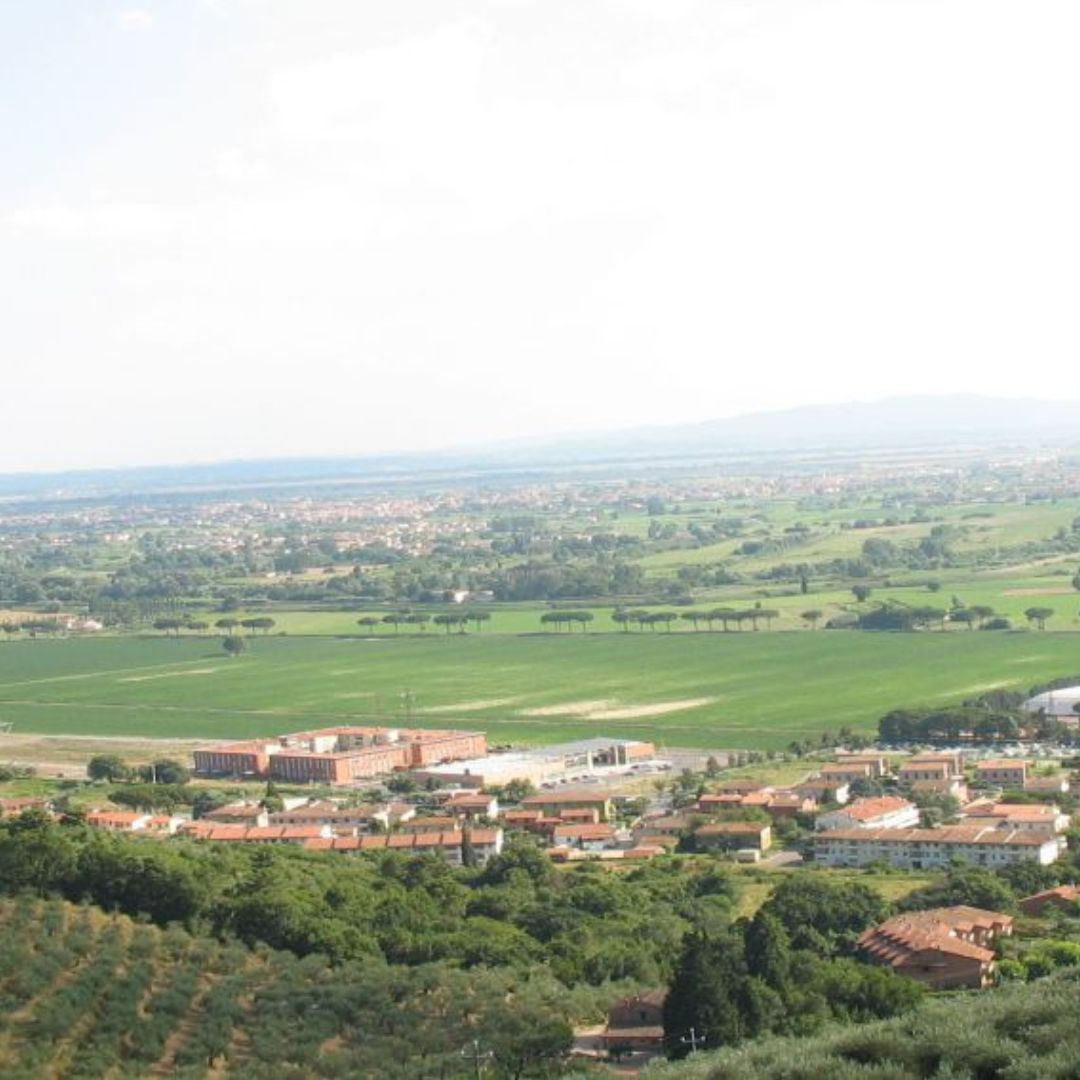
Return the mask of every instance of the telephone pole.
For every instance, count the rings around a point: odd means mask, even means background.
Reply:
[[[691,1053],[697,1052],[699,1045],[703,1046],[707,1041],[706,1035],[698,1035],[695,1027],[691,1027],[687,1036],[681,1037],[680,1042],[691,1047]]]

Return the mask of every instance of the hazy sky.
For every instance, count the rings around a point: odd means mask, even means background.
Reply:
[[[767,407],[937,390],[1080,398],[1079,2],[1068,0],[523,0],[0,0],[0,337],[4,398],[0,470],[414,448],[546,432],[702,419]]]

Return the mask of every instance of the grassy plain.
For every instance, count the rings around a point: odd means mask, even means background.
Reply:
[[[430,726],[477,726],[497,742],[533,743],[601,734],[648,738],[670,746],[781,749],[791,741],[845,725],[867,731],[891,707],[950,702],[992,687],[1027,687],[1041,680],[1080,671],[1080,638],[1054,632],[873,634],[854,632],[771,632],[722,634],[457,635],[371,639],[261,638],[237,660],[225,657],[217,639],[116,638],[20,641],[0,644],[0,720],[14,721],[18,732],[180,738],[232,738],[372,718]]]

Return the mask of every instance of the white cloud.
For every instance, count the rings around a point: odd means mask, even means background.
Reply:
[[[1036,383],[1080,399],[1073,298],[1080,287],[1079,152],[1068,138],[1080,77],[1070,52],[1080,18],[1073,2],[1050,0],[1019,17],[1011,0],[720,0],[686,3],[473,0],[429,7],[322,0],[319,9],[287,0],[228,0],[219,23],[190,6],[199,47],[183,62],[95,73],[106,101],[127,101],[133,80],[141,90],[88,150],[75,139],[16,193],[0,184],[0,293],[9,299],[5,348],[31,359],[19,373],[27,400],[79,424],[97,386],[123,387],[122,405],[103,396],[78,436],[85,455],[181,457],[377,449],[570,428],[701,418],[753,407],[931,389],[1027,392]],[[154,423],[135,422],[140,402],[153,403]],[[105,442],[119,430],[136,449]]]
[[[154,21],[153,17],[148,11],[141,9],[130,9],[116,13],[112,22],[118,30],[129,33],[134,33],[146,31],[152,26]]]

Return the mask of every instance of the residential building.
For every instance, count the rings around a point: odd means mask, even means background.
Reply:
[[[499,814],[499,803],[496,797],[488,794],[467,792],[453,794],[443,802],[443,806],[446,811],[456,816],[470,820],[480,817],[495,820]]]
[[[0,798],[0,817],[21,815],[25,810],[39,810],[46,811],[50,807],[47,799],[39,797]]]
[[[523,799],[521,803],[522,808],[528,810],[538,810],[546,816],[558,817],[561,810],[575,808],[595,808],[601,821],[608,821],[614,816],[612,802],[608,795],[587,790],[564,790],[560,791],[540,793]]]
[[[386,829],[415,818],[415,808],[407,804],[369,804],[353,807],[346,807],[330,801],[315,801],[270,814],[270,824],[296,825],[330,825],[339,833],[343,831],[357,833]]]
[[[1031,832],[1046,836],[1055,836],[1067,830],[1071,822],[1070,816],[1061,812],[1057,806],[1045,804],[980,803],[970,804],[963,812],[963,819],[974,824],[988,824],[1000,828],[1007,828]]]
[[[721,810],[741,807],[746,794],[733,792],[715,792],[701,795],[697,803],[697,809],[704,813],[712,812]]]
[[[936,795],[954,798],[962,804],[969,801],[970,795],[967,785],[963,778],[958,776],[949,776],[944,778],[934,779],[919,779],[912,781],[908,784],[908,789],[912,795]]]
[[[304,843],[308,849],[349,853],[364,853],[389,850],[414,855],[437,855],[453,866],[463,865],[463,849],[466,835],[460,831],[415,834],[403,833],[369,835],[357,837],[319,838]],[[503,831],[499,829],[470,829],[469,836],[476,865],[484,865],[488,860],[501,852],[503,845]]]
[[[552,834],[553,843],[557,845],[576,847],[584,850],[597,851],[615,844],[615,830],[609,823],[587,824],[560,824],[555,827]]]
[[[1066,773],[1056,773],[1051,775],[1029,775],[1025,780],[1023,790],[1029,793],[1051,796],[1055,796],[1067,793],[1070,789],[1070,783]]]
[[[689,832],[693,825],[693,820],[690,815],[679,814],[665,815],[642,819],[635,827],[636,832],[652,837],[667,836],[677,838],[683,834]]]
[[[822,778],[806,780],[794,788],[795,793],[804,798],[812,799],[818,803],[836,803],[842,805],[847,803],[851,797],[850,782],[846,780],[830,780]]]
[[[734,794],[744,796],[758,791],[771,790],[770,786],[760,781],[744,778],[740,779],[736,778],[723,781],[715,786],[715,794]]]
[[[619,1048],[638,1050],[660,1050],[664,1042],[663,1009],[667,994],[666,988],[624,998],[615,1003],[608,1012],[606,1025],[601,1039],[608,1051]]]
[[[822,779],[852,782],[865,779],[872,779],[874,775],[874,766],[869,762],[846,762],[831,764],[822,767],[819,774]]]
[[[912,759],[902,765],[898,771],[897,778],[901,784],[910,784],[927,781],[946,782],[958,774],[949,760],[933,759]]]
[[[1070,913],[1080,912],[1080,887],[1072,884],[1064,884],[1018,900],[1018,905],[1021,911],[1030,916],[1039,917],[1048,911],[1055,910]]]
[[[871,962],[888,966],[899,974],[916,980],[936,990],[985,988],[994,982],[996,954],[992,945],[1001,937],[1011,936],[1014,921],[1010,916],[965,906],[959,906],[899,915],[865,931],[856,942],[862,955]]]
[[[1030,767],[1030,762],[1021,760],[1007,759],[991,759],[975,763],[975,768],[977,779],[981,784],[1021,788],[1025,785]]]
[[[914,827],[919,824],[920,816],[918,807],[908,800],[895,796],[856,799],[845,806],[819,815],[815,822],[815,828],[822,830],[849,829],[885,829]]]
[[[814,839],[814,860],[824,866],[860,867],[879,862],[906,869],[929,869],[946,868],[954,861],[961,860],[977,865],[995,868],[1021,862],[1035,862],[1047,866],[1059,858],[1061,850],[1057,839],[1030,831],[973,825],[922,829],[844,829],[816,833]]]
[[[460,827],[457,819],[449,816],[427,816],[423,817],[415,817],[405,822],[399,823],[398,832],[411,834],[459,831]]]
[[[771,846],[771,826],[757,822],[716,822],[701,826],[694,831],[694,837],[702,848],[730,850],[735,849],[752,849],[763,852]]]
[[[869,776],[874,779],[879,779],[889,774],[891,770],[889,759],[883,755],[863,753],[845,753],[837,757],[837,764],[863,764],[868,765],[870,769]]]
[[[794,819],[799,816],[813,814],[817,809],[818,805],[816,801],[793,792],[789,793],[777,790],[772,796],[768,804],[764,807],[765,811],[774,821]]]
[[[236,824],[254,826],[265,826],[270,824],[268,811],[259,803],[242,802],[229,804],[214,809],[203,814],[201,820],[215,824]]]

